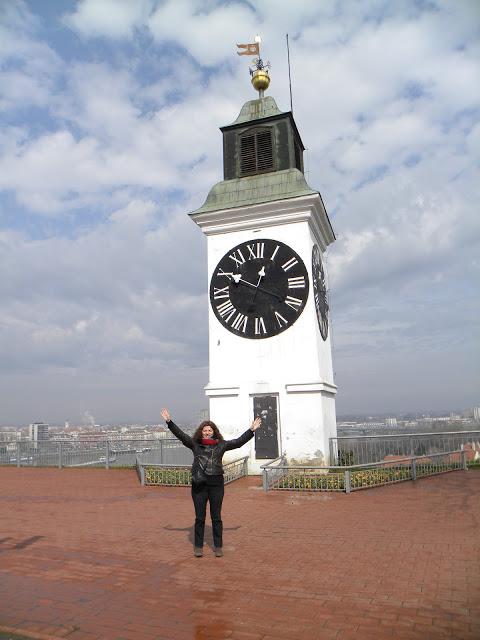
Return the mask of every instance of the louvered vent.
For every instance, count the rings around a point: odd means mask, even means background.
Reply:
[[[263,171],[268,170],[273,168],[273,154],[271,132],[269,131],[263,131],[256,134],[257,152],[257,171]]]
[[[274,168],[272,137],[271,131],[266,130],[262,130],[255,133],[241,137],[240,160],[240,175],[248,175],[273,170]]]
[[[251,135],[249,136],[245,136],[241,138],[241,174],[243,175],[255,172],[256,168],[255,138],[255,135]]]

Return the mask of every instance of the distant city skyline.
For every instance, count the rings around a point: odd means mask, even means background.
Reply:
[[[460,3],[371,0],[359,3],[297,1],[293,3],[211,1],[201,13],[193,0],[140,0],[105,4],[100,0],[41,2],[13,0],[0,5],[1,108],[0,155],[0,423],[27,424],[35,420],[80,422],[155,421],[164,405],[182,422],[192,421],[208,406],[203,389],[208,382],[208,307],[205,239],[186,214],[202,205],[210,188],[222,178],[222,143],[219,127],[234,121],[245,101],[257,97],[250,84],[249,58],[236,56],[236,42],[249,42],[260,31],[263,56],[272,63],[270,94],[284,112],[290,108],[285,33],[289,34],[295,119],[305,145],[306,178],[311,187],[320,191],[337,237],[327,257],[337,414],[389,414],[447,407],[473,407],[479,404],[480,239],[478,161],[480,149],[479,3]]]
[[[337,414],[337,422],[372,420],[384,419],[382,420],[395,419],[400,422],[411,419],[416,420],[428,419],[432,420],[439,419],[445,420],[469,417],[469,419],[478,421],[480,414],[480,406],[464,408],[453,408],[442,410],[407,411],[394,413],[388,412],[357,414],[353,413],[345,414]],[[92,423],[82,422],[76,423],[68,421],[52,422],[46,421],[35,421],[28,423],[20,423],[0,424],[0,430],[11,428],[22,428],[30,430],[33,424],[46,424],[55,429],[69,429],[74,430],[79,428],[86,429],[102,429],[108,427],[119,429],[128,427],[133,428],[147,428],[164,427],[164,422],[162,418],[158,420],[146,421],[137,420],[129,421],[108,421],[100,423],[90,422]],[[189,424],[196,424],[206,416],[202,415],[185,420]]]

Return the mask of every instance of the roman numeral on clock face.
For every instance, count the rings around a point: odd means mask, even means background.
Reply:
[[[279,327],[285,326],[289,323],[288,322],[281,314],[276,311],[275,312],[275,316]]]
[[[291,259],[286,262],[282,265],[281,265],[283,270],[286,272],[298,263],[298,262],[297,258],[293,257]]]
[[[281,246],[277,244],[272,255],[270,259],[272,261],[274,260],[275,256],[278,251],[280,247]]]
[[[220,277],[220,276],[224,276],[231,280],[234,274],[232,273],[234,272],[226,272],[222,269],[220,268],[217,272],[217,274],[216,275]]]
[[[245,262],[245,259],[240,249],[237,249],[235,252],[229,255],[229,258],[234,261],[237,268],[242,266]]]
[[[300,288],[305,288],[305,276],[301,276],[297,277],[289,277],[288,280],[288,287],[289,289]]]
[[[229,299],[227,301],[218,306],[217,305],[217,310],[220,316],[225,319],[227,323],[230,319],[237,311]]]
[[[238,314],[232,323],[231,327],[244,333],[245,333],[247,325],[248,319],[248,317],[241,313],[238,313]]]
[[[257,335],[261,335],[261,334],[265,335],[267,333],[263,317],[256,317],[255,320],[255,334]]]
[[[302,300],[292,296],[287,296],[285,300],[285,304],[286,304],[290,307],[296,311],[300,308],[302,304]]]
[[[265,244],[262,242],[256,242],[258,243],[248,244],[247,247],[249,254],[249,259],[256,259],[263,258],[264,256],[264,250]]]
[[[229,286],[227,285],[226,287],[220,288],[214,287],[214,298],[215,300],[224,299],[228,299],[229,297]]]

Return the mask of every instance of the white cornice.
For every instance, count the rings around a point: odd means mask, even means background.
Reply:
[[[327,393],[333,395],[337,393],[337,385],[324,381],[320,381],[307,383],[289,383],[284,385],[286,393]],[[241,386],[226,386],[212,385],[209,383],[204,387],[205,393],[208,397],[237,396],[240,394]],[[249,395],[255,395],[267,393],[278,393],[278,384],[268,385],[270,384],[250,384],[243,388],[248,391]]]
[[[234,208],[223,209],[212,212],[193,213],[189,215],[207,236],[294,223],[299,222],[308,222],[314,235],[320,243],[323,250],[334,241],[335,237],[319,194],[312,194],[289,199],[276,200],[268,202]]]
[[[232,396],[238,396],[240,391],[240,387],[236,386],[223,387],[215,386],[211,386],[208,383],[204,388],[206,397]]]
[[[285,384],[285,388],[287,393],[317,393],[321,392],[325,393],[336,394],[337,392],[337,386],[333,384],[329,383],[325,381],[320,381],[313,383]]]

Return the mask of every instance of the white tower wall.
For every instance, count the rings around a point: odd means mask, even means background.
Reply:
[[[325,341],[321,337],[316,316],[312,277],[312,248],[316,243],[323,254],[333,237],[320,196],[315,194],[243,207],[191,215],[193,219],[208,237],[208,284],[219,261],[231,248],[242,242],[265,238],[281,241],[291,247],[303,260],[307,269],[310,283],[307,303],[301,315],[293,325],[278,335],[264,339],[248,339],[235,335],[223,327],[209,306],[209,382],[205,389],[210,405],[210,419],[217,423],[226,438],[236,437],[248,427],[253,418],[253,397],[261,395],[275,395],[278,403],[278,430],[279,450],[290,462],[329,464],[329,438],[336,435],[335,397],[336,389],[333,379],[330,332]],[[249,455],[249,473],[259,473],[261,465],[270,461],[255,458],[255,441],[253,440],[239,451],[232,451],[224,460],[234,459],[242,455]]]

